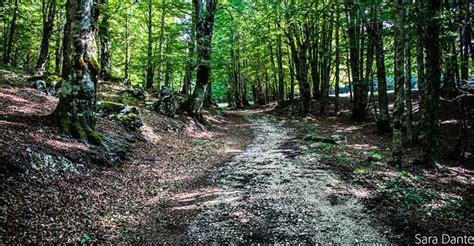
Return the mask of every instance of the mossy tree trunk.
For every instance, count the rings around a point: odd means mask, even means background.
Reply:
[[[214,25],[214,19],[218,0],[207,0],[203,1],[199,0],[193,0],[194,7],[199,10],[199,16],[197,16],[196,34],[197,42],[197,65],[196,84],[193,93],[188,97],[186,108],[187,112],[193,117],[202,120],[202,116],[201,112],[204,100],[205,100],[207,89],[209,83],[211,72],[211,53],[212,49],[211,44]]]
[[[61,93],[58,105],[53,114],[63,131],[77,138],[97,143],[101,140],[95,130],[96,120],[95,112],[96,102],[96,93],[97,75],[100,69],[98,61],[96,57],[96,46],[95,37],[93,29],[93,19],[92,14],[93,4],[93,0],[69,0],[70,5],[68,5],[71,9],[67,10],[73,13],[67,17],[73,17],[73,19],[69,20],[70,24],[72,38],[70,43],[71,47],[71,64],[66,65],[71,69],[62,86]]]

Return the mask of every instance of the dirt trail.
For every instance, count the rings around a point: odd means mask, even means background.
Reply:
[[[272,115],[249,113],[244,114],[251,123],[255,138],[245,151],[237,155],[228,163],[210,174],[210,187],[195,192],[180,194],[172,198],[173,204],[172,211],[194,210],[198,211],[187,219],[183,236],[193,242],[227,242],[324,243],[387,242],[386,238],[374,224],[372,216],[366,213],[362,204],[350,191],[354,189],[316,163],[309,163],[301,152],[295,155],[295,133]]]

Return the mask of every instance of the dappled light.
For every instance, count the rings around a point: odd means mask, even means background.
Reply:
[[[333,0],[125,0],[8,0],[0,3],[0,245],[387,245],[468,245],[474,243],[474,58],[472,19],[474,1],[408,0],[389,1]]]

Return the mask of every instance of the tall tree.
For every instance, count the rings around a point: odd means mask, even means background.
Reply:
[[[158,59],[157,64],[158,62],[157,81],[157,89],[158,94],[160,92],[161,84],[163,80],[163,75],[162,77],[163,69],[163,63],[164,59],[163,58],[163,54],[165,38],[165,32],[164,30],[165,26],[166,10],[167,12],[166,4],[166,0],[162,0],[161,5],[160,27],[159,39],[158,50]]]
[[[193,0],[194,7],[199,14],[197,17],[196,28],[197,50],[197,65],[196,84],[192,95],[189,96],[185,106],[188,113],[192,116],[200,120],[203,120],[201,111],[206,94],[208,84],[209,84],[211,69],[211,48],[214,25],[215,14],[217,9],[218,0]]]
[[[385,60],[383,40],[383,23],[380,19],[379,14],[379,7],[374,6],[374,19],[375,48],[376,61],[377,73],[377,81],[378,85],[377,89],[378,95],[379,113],[377,119],[377,128],[380,133],[386,133],[390,131],[390,118],[388,105],[387,86],[385,66]]]
[[[69,0],[68,11],[73,14],[68,15],[71,30],[72,41],[67,44],[72,46],[71,51],[71,59],[67,60],[72,63],[67,65],[71,69],[62,86],[59,102],[53,116],[57,121],[64,132],[71,134],[75,137],[97,143],[100,142],[100,137],[95,130],[96,120],[95,110],[96,102],[96,95],[97,75],[99,71],[99,63],[96,57],[96,49],[95,36],[93,30],[93,18],[92,14],[93,4],[93,0]]]
[[[109,21],[110,17],[109,0],[102,0],[102,12],[101,10],[102,15],[102,19],[99,26],[100,49],[100,59],[101,69],[100,74],[103,79],[107,80],[111,78],[111,51],[110,53],[111,45],[110,30],[110,25]]]
[[[352,113],[352,119],[356,121],[361,121],[365,119],[366,115],[367,95],[368,91],[368,87],[361,78],[362,76],[361,50],[361,38],[360,18],[358,18],[360,10],[359,9],[359,3],[348,0],[346,0],[346,6],[348,9],[348,19],[349,17],[348,25],[348,29],[350,48],[350,67],[352,75],[353,92]]]
[[[5,51],[3,57],[3,63],[6,64],[10,64],[11,60],[11,53],[13,48],[14,40],[14,36],[16,29],[18,14],[19,4],[19,0],[15,0],[14,2],[13,15],[12,19],[10,23],[8,35],[8,43],[7,41]]]
[[[73,46],[72,41],[73,43],[73,31],[72,22],[74,19],[75,12],[74,0],[66,0],[66,21],[64,26],[63,43],[62,42],[63,47],[62,56],[63,56],[62,63],[62,71],[61,76],[66,79],[71,72],[73,63],[71,59],[72,59]]]
[[[189,24],[188,31],[188,53],[186,58],[185,73],[184,77],[182,90],[181,93],[185,95],[189,95],[191,91],[193,73],[195,69],[195,63],[196,37],[196,16],[200,13],[196,13],[196,8],[191,15],[191,23]]]
[[[43,26],[42,39],[40,47],[40,51],[36,65],[36,69],[38,73],[43,73],[46,68],[46,63],[48,58],[49,52],[49,45],[50,41],[53,31],[54,26],[54,22],[56,15],[56,11],[57,5],[56,0],[42,0],[42,20]]]
[[[336,48],[335,53],[335,100],[334,113],[337,114],[339,113],[339,100],[340,80],[340,62],[341,64],[340,57],[340,11],[339,13],[340,8],[337,0],[336,3],[336,29],[335,44]]]
[[[284,82],[285,77],[283,67],[283,57],[282,42],[282,38],[280,34],[277,34],[277,51],[278,81],[278,98],[280,103],[284,102],[285,98],[285,80]]]
[[[150,90],[153,86],[154,71],[153,56],[153,14],[154,16],[153,7],[153,0],[148,0],[147,3],[146,11],[147,11],[146,15],[147,35],[147,60],[146,79],[146,83],[145,87]]]
[[[441,6],[441,0],[433,0],[428,2],[423,2],[425,11],[423,15],[425,18],[425,23],[424,46],[426,54],[425,77],[425,85],[424,85],[420,95],[423,109],[421,116],[422,134],[421,134],[423,154],[422,160],[425,164],[430,165],[434,164],[437,154],[438,130],[439,118],[438,114],[440,89],[440,77],[441,73],[440,68],[440,43],[439,39],[440,31],[440,24],[437,17]]]
[[[407,0],[405,4],[405,25],[403,26],[404,30],[404,57],[405,59],[404,64],[404,68],[405,76],[404,74],[405,84],[405,115],[406,135],[408,144],[412,145],[414,141],[414,135],[412,121],[413,116],[412,111],[412,96],[411,89],[412,91],[411,78],[412,80],[411,71],[411,35],[412,35],[410,22],[411,18],[411,0]]]
[[[401,167],[402,163],[402,145],[403,141],[402,126],[402,120],[404,108],[404,37],[404,18],[405,20],[404,4],[407,0],[397,0],[395,3],[396,14],[395,47],[395,96],[395,100],[393,116],[393,125],[392,148],[392,161],[395,166]]]

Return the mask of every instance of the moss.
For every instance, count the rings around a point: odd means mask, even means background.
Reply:
[[[80,123],[76,122],[74,123],[73,124],[73,129],[74,131],[70,133],[76,135],[74,136],[80,139],[87,139],[87,135],[86,132]]]
[[[63,117],[59,119],[59,124],[61,128],[65,133],[69,134],[70,132],[71,121],[70,118],[66,117]]]
[[[118,113],[125,108],[125,105],[123,104],[118,103],[110,101],[102,101],[97,103],[97,109],[107,113]]]
[[[91,131],[88,135],[88,140],[92,143],[98,145],[102,143],[103,141],[103,136],[99,133],[96,131]]]
[[[62,78],[56,75],[51,75],[47,77],[46,82],[47,86],[52,87],[60,87],[60,85],[57,85],[62,83]]]
[[[100,71],[100,64],[96,57],[93,55],[92,55],[88,57],[88,62],[91,67],[96,71]]]

